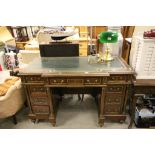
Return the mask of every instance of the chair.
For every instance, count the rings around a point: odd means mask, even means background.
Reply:
[[[21,80],[19,79],[20,80],[16,81],[14,85],[10,86],[10,87],[7,92],[4,96],[0,96],[0,118],[14,117],[13,118],[14,125],[15,124],[17,124],[16,114],[21,108],[26,100],[26,95],[25,97],[24,89],[23,89],[21,84]]]

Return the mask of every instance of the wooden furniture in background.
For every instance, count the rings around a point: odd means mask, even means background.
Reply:
[[[11,29],[12,27],[12,32],[14,37],[17,42],[24,42],[29,40],[27,28],[26,26],[12,26]]]
[[[8,28],[15,39],[16,47],[20,49],[26,49],[24,47],[27,43],[27,42],[29,39],[28,35],[27,28],[26,26],[9,26]]]
[[[129,64],[129,59],[131,47],[131,44],[132,38],[125,38],[123,46],[123,55],[124,53],[123,57],[125,61]]]
[[[79,26],[79,37],[80,35],[79,42],[79,56],[87,56],[88,52],[88,27],[86,26]]]
[[[89,64],[87,57],[61,57],[56,59],[54,58],[45,58],[39,59],[32,63],[24,69],[20,70],[19,76],[21,77],[23,86],[25,87],[25,89],[29,106],[29,116],[32,120],[41,119],[49,120],[54,127],[56,124],[56,105],[54,97],[58,92],[62,92],[64,94],[70,93],[77,94],[84,94],[88,93],[94,96],[98,97],[98,122],[100,126],[104,126],[104,119],[110,119],[116,121],[124,122],[126,118],[126,105],[129,92],[129,88],[131,85],[132,78],[134,73],[131,68],[127,65],[123,59],[117,57],[110,63],[110,67],[108,64]]]
[[[16,41],[16,47],[23,50],[25,49],[25,46],[28,42],[27,41],[23,42],[25,41],[21,42]]]
[[[106,26],[94,26],[94,35],[95,39],[101,32],[104,32],[108,30],[108,27]]]
[[[129,47],[130,49],[128,42],[125,41],[125,38],[132,38],[133,33],[135,28],[135,26],[123,26],[122,30],[123,40],[123,41],[122,56],[124,60],[128,63],[130,52]]]
[[[90,37],[91,31],[90,33],[91,29],[90,26],[79,26],[79,32],[80,36],[79,43],[79,55],[82,56],[88,56],[86,55],[90,54],[88,50],[88,46],[90,43],[90,39],[91,35]],[[99,34],[102,32],[107,31],[108,27],[106,26],[92,26],[92,44],[96,46],[96,51],[98,52],[100,48],[101,50],[101,44],[100,46],[99,42],[97,42],[98,38],[97,40]]]
[[[136,26],[123,26],[122,29],[122,34],[124,39],[127,38],[131,38],[133,34],[135,27]]]
[[[79,56],[87,56],[88,54],[88,38],[79,38]]]
[[[88,38],[88,26],[79,26],[79,34],[81,38]]]

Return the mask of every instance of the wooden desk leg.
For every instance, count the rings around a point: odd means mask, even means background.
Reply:
[[[105,102],[105,98],[106,92],[105,94],[106,90],[105,92],[106,89],[106,86],[102,88],[101,97],[100,105],[98,106],[100,106],[99,109],[99,119],[98,123],[101,128],[104,124],[104,118],[105,120],[104,115],[104,108]]]
[[[98,123],[100,127],[103,127],[104,123],[104,116],[103,115],[99,115],[99,122]]]
[[[54,110],[53,99],[52,89],[51,92],[49,87],[45,88],[47,89],[48,99],[48,101],[50,109],[51,114],[49,116],[49,120],[54,127],[56,124],[56,119]]]
[[[52,126],[55,127],[56,125],[56,120],[55,116],[51,114],[49,117],[49,122],[51,122]]]
[[[130,123],[128,127],[129,129],[132,128],[132,127],[134,120],[135,115],[136,103],[138,96],[135,96],[134,94],[133,99],[131,104],[132,104],[131,106],[131,110]]]

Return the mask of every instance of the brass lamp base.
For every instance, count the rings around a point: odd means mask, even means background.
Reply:
[[[105,52],[102,56],[100,53],[100,59],[101,63],[103,61],[112,61],[114,59],[111,54],[109,49],[108,47],[105,51]]]
[[[110,53],[106,53],[104,54],[102,59],[104,60],[102,61],[110,61],[114,59]]]

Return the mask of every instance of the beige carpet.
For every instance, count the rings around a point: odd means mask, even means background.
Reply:
[[[62,103],[60,103],[60,104],[57,115],[57,122],[56,127],[54,127],[47,121],[40,121],[37,123],[33,123],[27,116],[28,112],[28,108],[23,107],[23,108],[17,115],[18,124],[16,125],[13,124],[11,118],[3,119],[0,120],[0,128],[2,129],[127,129],[128,127],[129,121],[129,117],[127,117],[126,121],[122,124],[114,122],[109,122],[111,121],[106,120],[104,126],[101,128],[98,125],[98,118],[97,107],[95,103],[94,102],[94,98],[93,98],[89,95],[85,95],[84,100],[83,102],[79,101],[77,95],[66,95],[63,99]]]

